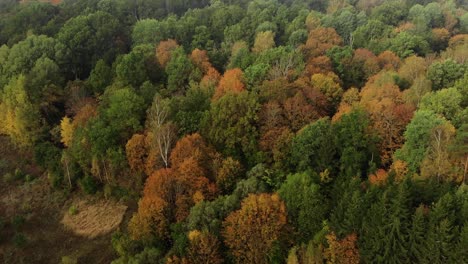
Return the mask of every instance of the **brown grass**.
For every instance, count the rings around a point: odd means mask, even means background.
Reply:
[[[103,200],[95,202],[81,201],[76,204],[78,211],[77,215],[71,215],[68,211],[64,212],[64,216],[61,222],[65,227],[74,233],[79,236],[90,238],[94,238],[98,236],[108,234],[119,226],[122,221],[127,208],[127,206],[119,204],[115,202]]]

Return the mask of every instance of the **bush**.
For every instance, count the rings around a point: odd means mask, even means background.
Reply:
[[[76,206],[75,205],[71,205],[68,210],[68,213],[71,215],[76,215],[78,212],[78,210]]]
[[[30,174],[26,174],[24,179],[26,183],[27,182],[32,182],[34,179],[35,178],[31,175]]]
[[[78,261],[75,257],[69,256],[63,256],[61,260],[61,263],[64,264],[77,264],[78,262]]]
[[[6,183],[13,182],[14,180],[14,175],[11,173],[9,172],[3,175],[3,181]]]
[[[17,232],[13,237],[12,241],[13,243],[16,247],[24,247],[27,243],[27,238],[23,233]]]
[[[14,173],[14,180],[20,180],[24,179],[25,175],[19,168],[17,168]]]
[[[61,184],[63,179],[61,175],[58,173],[50,171],[48,171],[48,179],[50,183],[54,188],[58,188]]]
[[[97,190],[97,184],[93,178],[91,176],[87,175],[84,178],[80,179],[78,183],[81,189],[87,194],[95,194]]]
[[[25,222],[25,218],[21,215],[16,215],[12,218],[11,223],[12,225],[15,230],[19,230],[22,227]]]

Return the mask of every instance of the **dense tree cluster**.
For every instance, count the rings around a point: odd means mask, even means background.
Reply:
[[[9,137],[20,150],[34,153],[35,161],[47,172],[52,188],[66,188],[91,194],[98,192],[117,197],[127,194],[138,201],[138,208],[128,224],[128,230],[114,234],[112,243],[119,256],[114,263],[468,263],[468,58],[468,7],[464,1],[380,0],[211,0],[137,0],[64,0],[60,1],[2,1],[0,5],[0,133]]]

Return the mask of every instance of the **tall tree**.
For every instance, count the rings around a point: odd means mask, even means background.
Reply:
[[[224,240],[231,253],[235,258],[236,263],[260,263],[258,264],[268,263],[269,255],[275,244],[287,238],[287,216],[286,207],[277,194],[270,195],[268,194],[260,194],[258,195],[250,195],[242,201],[241,209],[230,214],[225,220],[223,224],[223,232]]]

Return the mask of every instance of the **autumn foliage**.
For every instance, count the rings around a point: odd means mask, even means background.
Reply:
[[[213,96],[213,100],[217,100],[227,93],[231,93],[236,94],[240,93],[245,90],[245,86],[243,82],[243,73],[241,69],[236,68],[234,69],[228,70],[225,72],[218,85]]]
[[[287,215],[285,206],[277,194],[262,194],[256,195],[252,194],[242,201],[241,209],[230,214],[226,219],[223,224],[224,229],[223,234],[226,244],[235,258],[237,263],[256,263],[261,264],[268,263],[268,254],[272,248],[275,242],[286,239],[287,233]]]

